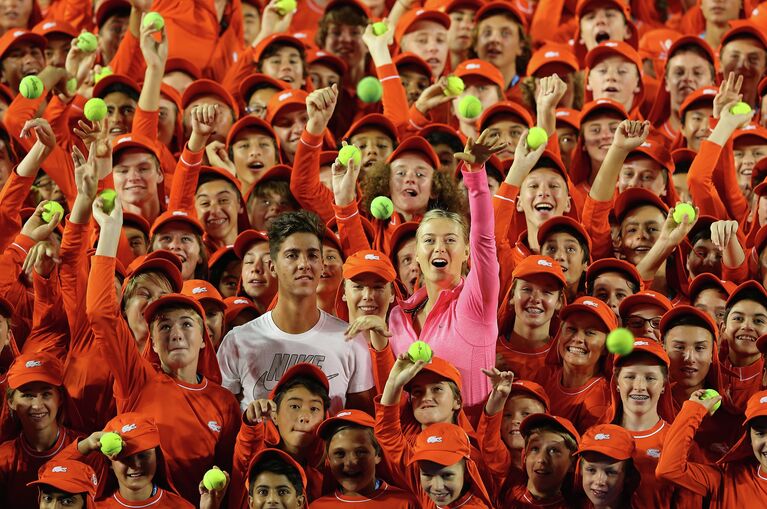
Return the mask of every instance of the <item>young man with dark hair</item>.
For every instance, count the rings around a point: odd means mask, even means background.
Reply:
[[[269,228],[270,251],[269,270],[278,281],[277,303],[271,311],[227,334],[218,352],[224,386],[237,395],[244,411],[252,401],[265,398],[288,368],[300,362],[312,363],[322,369],[330,381],[331,413],[345,407],[372,410],[373,381],[371,363],[366,341],[361,335],[348,342],[344,335],[347,324],[318,309],[317,304],[317,289],[323,268],[322,243],[325,228],[315,214],[302,210],[283,214],[273,220]]]

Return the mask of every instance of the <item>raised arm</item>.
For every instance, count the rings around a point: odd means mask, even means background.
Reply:
[[[493,388],[488,397],[477,428],[477,435],[480,451],[487,467],[496,475],[502,478],[497,480],[497,485],[503,484],[503,480],[509,473],[511,466],[511,457],[508,450],[501,438],[501,426],[503,418],[503,410],[510,393],[514,376],[511,371],[501,371],[496,368],[483,369],[483,373],[490,379]]]
[[[656,274],[661,267],[671,255],[686,238],[699,216],[699,212],[696,208],[694,220],[684,213],[681,223],[677,223],[673,217],[675,208],[673,208],[669,211],[657,241],[653,245],[642,260],[637,265],[637,269],[641,276],[643,281],[650,281],[654,280]]]
[[[341,244],[347,256],[358,251],[370,249],[370,245],[363,226],[357,203],[357,183],[361,167],[351,157],[345,167],[336,160],[331,167],[332,183],[334,199],[334,210]]]
[[[157,139],[159,115],[159,108],[162,81],[168,56],[168,41],[165,28],[156,31],[154,23],[146,26],[142,23],[140,30],[140,48],[146,65],[146,69],[138,103],[138,108],[134,119],[132,131],[142,134],[152,139]],[[160,41],[155,40],[156,34],[160,34]]]
[[[642,145],[646,140],[650,130],[650,123],[646,121],[638,121],[624,120],[619,125],[615,133],[613,141],[598,172],[588,196],[595,200],[604,202],[613,200],[619,175],[624,162],[631,151]]]
[[[383,112],[394,124],[398,129],[409,122],[407,95],[396,67],[393,63],[389,47],[393,40],[395,24],[387,23],[388,30],[382,35],[374,35],[372,28],[372,24],[367,26],[362,38],[367,47],[383,89],[382,98]]]
[[[537,114],[537,125],[545,130],[550,138],[556,138],[556,110],[557,106],[567,90],[567,84],[556,74],[542,78],[536,85],[535,97]]]

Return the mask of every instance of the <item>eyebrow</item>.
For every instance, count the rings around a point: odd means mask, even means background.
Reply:
[[[311,398],[307,400],[303,400],[302,398],[296,397],[292,397],[285,400],[288,401],[297,401],[302,403],[306,401],[310,403],[322,403],[322,400],[318,398]]]

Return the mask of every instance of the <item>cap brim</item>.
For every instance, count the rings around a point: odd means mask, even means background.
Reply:
[[[444,466],[450,466],[458,463],[465,457],[457,453],[446,451],[417,451],[411,455],[408,461],[408,464],[412,464],[418,461],[429,461]]]

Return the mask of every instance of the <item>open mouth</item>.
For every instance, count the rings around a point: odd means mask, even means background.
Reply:
[[[607,495],[607,491],[603,490],[599,490],[591,489],[590,491],[595,498],[597,498],[601,499],[606,497]]]
[[[419,194],[418,193],[415,189],[404,189],[403,191],[403,195],[406,197],[414,198],[415,197]]]
[[[744,334],[742,335],[736,335],[735,337],[736,341],[752,343],[754,343],[757,341],[757,337],[752,335]]]
[[[29,414],[30,418],[34,421],[41,421],[47,417],[48,413],[44,412],[45,413],[33,413]]]
[[[262,279],[250,279],[249,281],[248,279],[248,284],[254,286],[265,286],[266,284],[266,280]]]
[[[634,394],[630,395],[629,394],[629,399],[634,400],[632,401],[637,401],[642,402],[647,401],[651,398],[647,395]]]
[[[634,247],[634,251],[638,253],[644,253],[649,252],[650,248],[650,246],[639,246],[635,248]]]
[[[259,171],[263,169],[264,168],[264,164],[262,162],[258,161],[254,161],[249,163],[248,162],[247,168],[250,170],[255,171]]]
[[[225,216],[224,218],[209,219],[206,221],[206,225],[213,228],[220,227],[224,225],[228,222],[228,220]]]
[[[596,33],[595,38],[596,43],[598,44],[605,41],[610,40],[610,36],[608,32],[604,31],[600,31]]]
[[[449,262],[445,259],[440,258],[436,258],[431,261],[433,266],[439,268],[443,268],[447,266]]]
[[[295,81],[292,75],[283,75],[278,77],[278,79],[288,83],[292,83]]]
[[[530,315],[542,315],[544,312],[543,308],[532,306],[524,308],[525,312]]]
[[[109,133],[115,135],[120,135],[126,133],[125,129],[119,126],[114,126],[110,128]]]
[[[695,375],[698,371],[698,369],[689,367],[685,367],[680,369],[680,371],[683,375],[687,377],[691,377]]]
[[[566,351],[574,355],[579,355],[579,356],[588,354],[588,350],[584,348],[575,346],[567,346]]]
[[[377,312],[378,310],[378,306],[358,306],[358,310],[366,314],[373,314]]]
[[[613,86],[609,86],[604,88],[604,92],[606,93],[610,93],[614,94],[619,92],[619,88]]]

